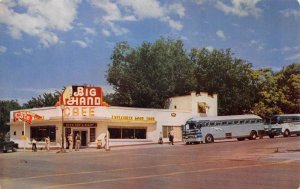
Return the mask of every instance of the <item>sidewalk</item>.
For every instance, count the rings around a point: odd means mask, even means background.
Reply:
[[[182,142],[177,142],[173,144],[175,145],[170,145],[169,143],[159,144],[156,143],[146,144],[133,145],[115,146],[110,147],[110,151],[115,151],[131,149],[138,149],[157,148],[164,148],[168,147],[181,146],[185,144]],[[66,151],[67,153],[71,153],[88,152],[104,152],[106,151],[105,148],[98,149],[93,147],[88,147],[90,148],[82,148],[78,151],[74,151],[76,150],[74,149],[70,152],[67,148]],[[59,153],[60,151],[60,149],[58,148],[54,149],[50,149],[49,151],[42,149],[44,150],[37,150],[37,152],[32,152],[31,148],[26,148],[25,151],[26,153],[30,152],[35,153]],[[19,152],[24,152],[24,148],[20,148],[16,151]]]

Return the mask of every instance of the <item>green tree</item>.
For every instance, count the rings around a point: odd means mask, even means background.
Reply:
[[[196,91],[205,91],[209,93],[218,93],[218,111],[219,115],[233,115],[240,114],[249,113],[255,101],[255,96],[256,88],[252,80],[251,74],[252,72],[252,65],[244,60],[237,58],[233,57],[230,49],[224,50],[216,50],[210,51],[206,49],[192,49],[190,56],[191,60],[195,66],[195,70],[194,74],[197,80]]]
[[[276,74],[277,80],[277,85],[280,90],[281,90],[285,97],[285,100],[280,102],[280,106],[283,113],[300,113],[300,63],[294,63],[284,68]]]
[[[253,107],[252,109],[254,113],[254,114],[258,115],[264,118],[267,118],[275,114],[281,114],[283,113],[280,107],[280,103],[285,102],[286,100],[284,94],[277,84],[277,79],[273,73],[271,68],[265,68],[263,69],[253,70],[252,74],[253,80],[254,81],[257,88],[256,102]]]
[[[153,44],[144,42],[140,47],[134,48],[130,47],[127,42],[118,43],[115,48],[111,58],[113,63],[109,65],[107,73],[107,80],[113,87],[115,91],[112,98],[114,102],[112,104],[137,107],[162,108],[167,98],[171,96],[187,94],[194,88],[196,81],[193,76],[193,66],[189,60],[187,54],[183,48],[183,44],[181,40],[173,40],[161,38],[154,43]]]
[[[2,134],[2,137],[5,133],[9,131],[9,124],[8,124],[10,121],[10,111],[17,110],[17,109],[21,109],[21,107],[18,102],[17,100],[0,100],[0,139]]]
[[[33,108],[46,107],[53,106],[58,102],[60,94],[61,93],[57,91],[54,93],[45,93],[42,95],[37,96],[39,97],[34,97],[26,103],[23,106],[23,107],[28,109]]]

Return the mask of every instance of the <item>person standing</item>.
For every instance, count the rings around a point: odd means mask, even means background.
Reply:
[[[73,149],[73,137],[71,132],[68,136],[69,149],[70,153]]]
[[[78,132],[75,138],[76,140],[75,151],[79,151],[80,145],[81,143],[81,139],[79,134]]]
[[[32,151],[35,152],[37,151],[36,141],[37,142],[33,137],[32,142]]]
[[[48,135],[45,139],[45,147],[48,152],[50,148],[50,139]]]

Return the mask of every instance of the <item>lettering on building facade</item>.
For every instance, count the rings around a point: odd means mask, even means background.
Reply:
[[[156,121],[154,117],[150,117],[138,116],[123,116],[113,115],[111,119],[113,120],[124,121],[135,121],[150,122],[154,122]]]
[[[67,127],[97,127],[97,123],[64,123],[64,126]]]

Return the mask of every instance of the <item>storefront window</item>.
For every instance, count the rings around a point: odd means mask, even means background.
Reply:
[[[31,138],[33,138],[37,141],[44,141],[47,136],[51,137],[50,138],[51,143],[52,142],[56,141],[56,131],[55,126],[40,126],[36,127],[31,127],[30,130],[31,134]]]
[[[108,128],[108,129],[110,133],[110,138],[113,139],[146,139],[146,129],[142,128]]]

